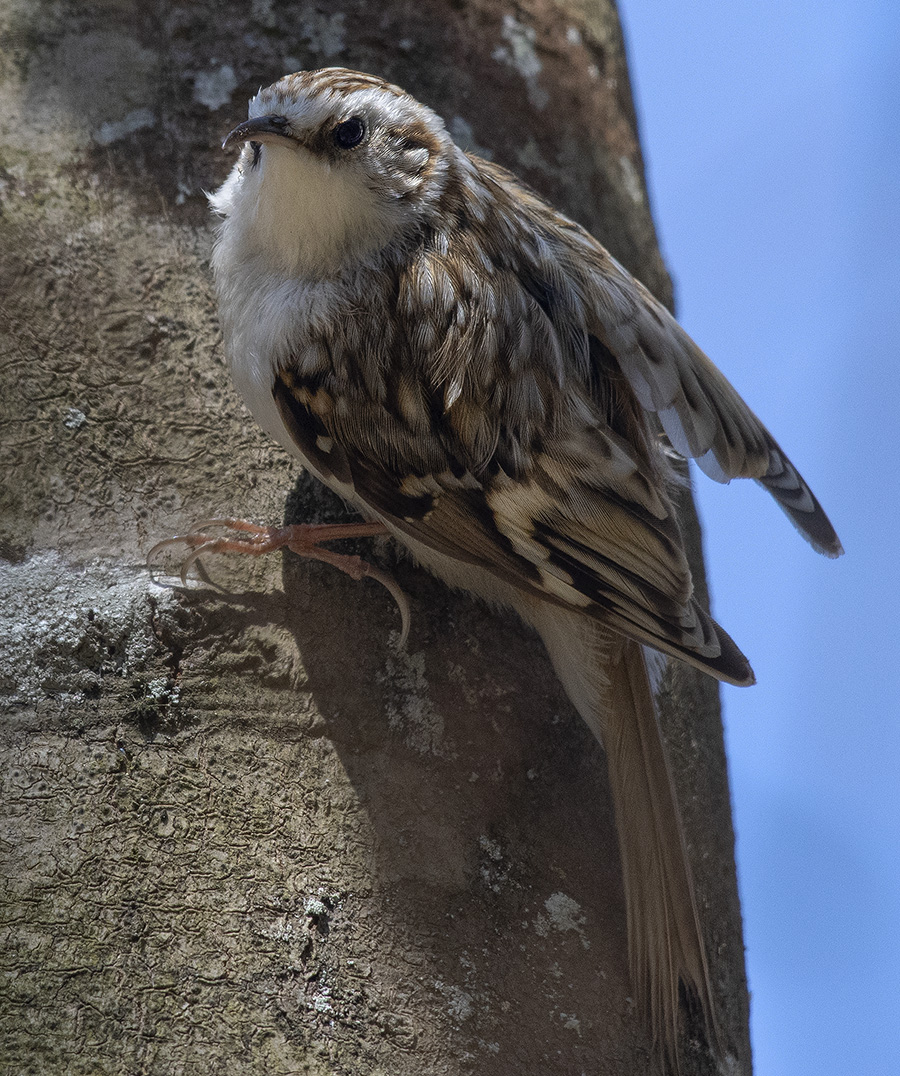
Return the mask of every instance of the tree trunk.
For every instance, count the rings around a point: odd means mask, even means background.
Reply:
[[[525,0],[510,10],[491,0],[281,3],[1,0],[0,273],[4,487],[0,531],[2,609],[3,901],[2,1072],[52,1074],[346,1074],[352,1076],[645,1074],[656,1065],[629,993],[621,876],[602,754],[563,696],[537,640],[516,621],[448,591],[383,545],[373,555],[396,569],[415,611],[408,650],[397,649],[398,614],[384,590],[287,555],[206,563],[218,586],[154,581],[142,560],[154,541],[209,516],[235,515],[272,522],[348,518],[345,509],[266,440],[238,401],[223,362],[208,265],[211,231],[205,197],[231,165],[218,146],[257,89],[289,70],[336,64],[376,72],[402,85],[445,117],[458,142],[505,164],[587,226],[664,301],[672,299],[647,203],[619,23],[609,0]],[[745,979],[728,792],[715,683],[679,665],[670,675],[665,718],[679,781],[726,1045],[739,1072],[750,1073]],[[684,1076],[714,1071],[688,1020]],[[685,493],[684,520],[702,587],[697,521]]]

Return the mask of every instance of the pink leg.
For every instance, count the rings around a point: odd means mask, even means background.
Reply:
[[[391,593],[398,605],[402,621],[400,645],[404,645],[408,635],[410,616],[408,600],[393,578],[357,556],[343,555],[321,547],[321,543],[340,539],[379,536],[389,533],[384,525],[379,523],[332,524],[299,524],[279,527],[258,525],[239,519],[221,518],[200,521],[188,533],[160,541],[148,553],[147,559],[150,563],[161,550],[177,544],[184,544],[191,550],[182,562],[180,568],[180,580],[186,586],[188,569],[202,554],[235,552],[257,556],[286,547],[299,555],[331,564],[357,581],[369,576],[378,581]],[[205,529],[222,527],[247,537],[214,536]]]

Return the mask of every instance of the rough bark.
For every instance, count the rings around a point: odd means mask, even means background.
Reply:
[[[508,165],[591,229],[664,300],[672,298],[648,208],[620,30],[607,0],[525,0],[509,10],[490,0],[299,3],[0,1],[0,303],[3,485],[0,536],[2,752],[2,1072],[54,1074],[337,1074],[401,1076],[627,1074],[654,1071],[648,1044],[629,997],[622,890],[602,755],[565,700],[535,639],[518,623],[448,591],[407,563],[395,565],[415,609],[408,651],[396,649],[397,613],[383,590],[286,556],[208,565],[227,590],[153,582],[141,559],[156,539],[212,514],[266,519],[344,519],[345,510],[265,440],[236,398],[223,363],[208,270],[210,231],[203,190],[217,186],[230,163],[217,147],[255,89],[291,69],[337,64],[383,73],[438,109],[461,142]],[[679,666],[670,677],[666,709],[732,1072],[750,1072],[747,1003],[727,783],[715,684]],[[685,1075],[713,1071],[699,1032],[685,1034]],[[686,493],[685,516],[700,586],[699,531]]]

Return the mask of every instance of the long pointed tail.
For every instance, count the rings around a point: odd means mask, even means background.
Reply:
[[[703,1009],[713,1049],[718,1045],[711,985],[693,883],[674,788],[659,724],[645,652],[640,644],[613,634],[589,619],[547,607],[531,617],[540,632],[558,674],[574,704],[605,747],[617,823],[627,909],[629,956],[633,984],[654,1038],[676,1070],[680,981],[697,996]]]
[[[636,991],[646,1002],[654,1039],[662,1042],[672,1057],[677,1040],[678,986],[680,979],[699,997],[711,1034],[716,1035],[711,986],[691,871],[689,866],[678,806],[642,647],[628,639],[610,665],[610,702],[606,725],[606,745],[611,786],[616,812],[627,907],[630,965]]]

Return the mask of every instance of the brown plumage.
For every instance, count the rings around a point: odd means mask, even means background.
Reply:
[[[539,631],[568,694],[606,748],[621,845],[632,974],[653,1036],[675,1061],[679,981],[698,994],[715,1041],[714,1000],[678,811],[656,714],[648,648],[689,662],[720,680],[749,685],[753,671],[732,640],[697,604],[669,490],[673,479],[659,432],[718,481],[747,476],[761,481],[817,550],[836,557],[842,550],[833,529],[806,484],[732,387],[660,304],[590,236],[502,169],[459,151],[436,115],[403,92],[372,76],[332,69],[287,76],[251,101],[250,116],[225,142],[244,146],[238,165],[211,202],[222,219],[214,260],[226,346],[236,381],[259,422],[315,473],[449,583],[514,608]]]

